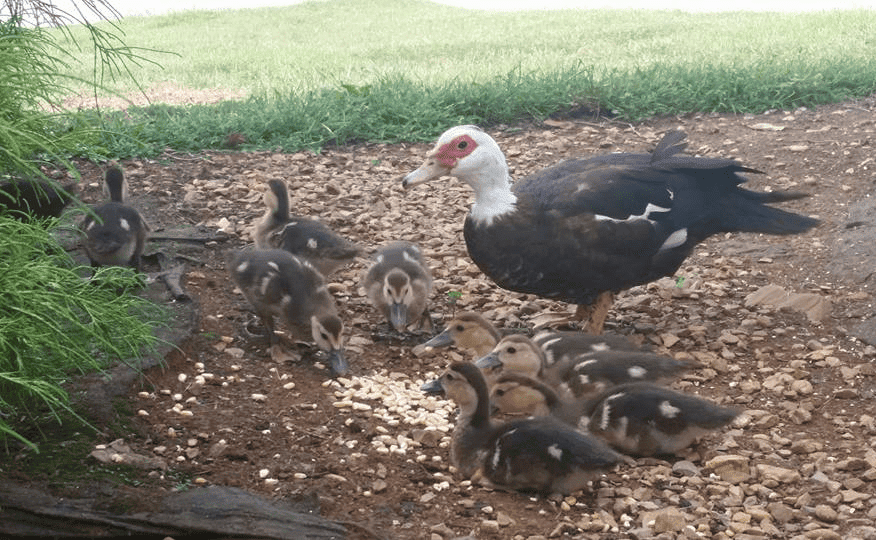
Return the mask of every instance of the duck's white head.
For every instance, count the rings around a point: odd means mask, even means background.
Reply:
[[[476,126],[464,125],[451,128],[442,134],[422,165],[404,178],[402,184],[405,188],[446,176],[455,177],[467,183],[475,192],[475,202],[471,212],[472,218],[477,222],[491,223],[494,218],[513,210],[516,199],[510,189],[511,184],[505,157],[493,138]]]

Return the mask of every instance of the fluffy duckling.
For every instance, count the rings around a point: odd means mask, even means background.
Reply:
[[[583,412],[589,420],[586,428],[593,434],[605,440],[613,447],[627,454],[643,456],[676,453],[691,445],[698,437],[727,425],[738,415],[738,411],[718,405],[707,400],[675,391],[665,387],[643,382],[626,384],[609,389],[596,398],[589,401]]]
[[[444,394],[460,407],[452,438],[450,453],[450,461],[465,478],[481,476],[496,486],[513,490],[568,494],[586,487],[588,482],[601,472],[617,463],[622,457],[599,440],[550,418],[529,418],[501,424],[491,421],[489,396],[485,379],[480,370],[470,363],[452,363],[439,379],[425,384],[422,388],[424,392]]]
[[[106,266],[129,266],[139,271],[141,258],[149,228],[137,210],[125,204],[128,191],[128,185],[122,170],[118,165],[112,163],[105,173],[104,193],[110,197],[110,202],[93,208],[93,215],[86,215],[82,225],[86,236],[84,247],[93,267]]]
[[[457,314],[452,320],[448,322],[444,330],[422,345],[427,348],[439,348],[453,345],[461,349],[473,351],[478,358],[487,355],[495,346],[501,338],[499,331],[480,314],[468,310]]]
[[[632,382],[650,382],[659,383],[669,381],[695,365],[689,362],[677,360],[673,358],[643,351],[606,350],[569,358],[555,365],[553,371],[561,374],[562,382],[558,384],[560,391],[578,397],[593,396],[612,386]]]
[[[615,153],[583,159],[569,159],[514,182],[503,153],[493,138],[475,125],[453,126],[442,134],[422,165],[402,179],[404,188],[450,176],[469,184],[476,198],[462,228],[469,255],[482,272],[504,289],[577,304],[579,318],[586,319],[590,333],[600,333],[615,292],[674,274],[696,245],[712,235],[724,232],[749,232],[786,235],[804,232],[818,224],[818,220],[774,208],[768,205],[805,196],[798,193],[764,193],[743,189],[744,173],[759,173],[733,160],[681,155],[686,135],[679,131],[668,131],[652,153]]]
[[[32,180],[16,179],[0,183],[0,213],[5,213],[18,219],[58,217],[73,198],[77,187],[75,183],[61,185],[39,180]]]
[[[490,353],[476,361],[475,365],[482,370],[487,381],[491,387],[499,377],[506,373],[518,373],[529,377],[546,381],[555,381],[558,377],[552,372],[546,372],[544,352],[529,338],[520,334],[514,334],[502,337]]]
[[[432,320],[427,306],[432,289],[432,279],[431,272],[419,248],[411,242],[398,241],[389,244],[377,250],[373,263],[363,278],[363,286],[370,301],[383,315],[393,328],[399,332],[405,332],[415,324],[421,329],[432,331]]]
[[[276,316],[288,326],[294,338],[304,341],[313,340],[320,349],[328,353],[332,372],[339,376],[348,373],[348,367],[343,350],[343,324],[337,313],[335,301],[326,287],[323,276],[307,261],[280,249],[267,250],[254,250],[238,253],[231,264],[231,277],[253,307],[267,329],[273,358],[278,359],[283,356],[278,337],[274,331],[274,317]]]
[[[570,358],[577,357],[583,354],[608,350],[640,350],[639,346],[626,337],[611,335],[592,335],[571,331],[547,331],[538,334],[531,339],[544,351],[545,366],[566,362]],[[459,348],[471,350],[480,358],[490,353],[503,336],[485,317],[475,312],[467,311],[458,314],[448,323],[442,332],[423,344],[426,348],[438,348],[453,345]]]
[[[495,381],[490,394],[491,403],[495,411],[510,414],[525,414],[529,416],[551,416],[574,427],[578,427],[585,405],[584,400],[565,400],[553,388],[534,378],[518,373],[509,372],[503,374]]]
[[[269,189],[263,197],[268,210],[265,215],[255,228],[255,244],[258,249],[283,249],[295,255],[305,258],[313,264],[319,272],[326,276],[355,259],[361,250],[351,242],[336,233],[319,221],[305,217],[290,215],[288,190],[284,182],[273,179],[268,181]]]

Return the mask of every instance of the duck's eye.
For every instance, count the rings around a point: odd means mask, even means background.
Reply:
[[[326,341],[330,340],[329,339],[329,336],[325,333],[321,333],[321,338]]]
[[[506,350],[507,352],[511,354],[515,354],[517,351],[515,347],[508,347]]]
[[[462,141],[461,141],[457,144],[457,148],[460,150],[463,150],[467,148],[468,144],[468,142],[464,140]]]
[[[460,332],[464,331],[464,326],[462,325],[458,325],[455,327],[456,331]]]
[[[497,396],[501,397],[505,395],[506,391],[503,389],[497,389],[495,392]]]

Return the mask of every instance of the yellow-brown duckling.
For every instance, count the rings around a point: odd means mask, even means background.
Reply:
[[[422,345],[427,348],[439,348],[453,345],[461,349],[473,351],[477,358],[487,355],[501,338],[499,331],[480,314],[470,311],[465,311],[459,313],[448,322],[444,330]]]
[[[316,220],[300,216],[290,215],[289,197],[286,185],[282,180],[273,179],[268,182],[269,189],[263,197],[268,209],[264,217],[256,224],[254,236],[256,247],[260,249],[282,249],[307,260],[316,267],[319,272],[326,276],[343,266],[353,261],[360,253],[359,247],[336,233],[324,224]]]
[[[394,329],[399,332],[406,332],[411,327],[432,331],[432,322],[428,307],[432,288],[432,275],[427,263],[419,247],[410,242],[398,241],[384,246],[377,250],[372,264],[363,277],[363,286],[370,302],[379,310]]]
[[[490,417],[490,403],[486,382],[480,370],[472,364],[459,362],[453,364],[436,380],[423,385],[423,392],[443,394],[458,404],[459,412],[451,443],[450,458],[452,464],[465,478],[482,477],[497,487],[522,491],[532,491],[546,494],[555,493],[568,494],[585,488],[592,479],[621,460],[621,456],[598,439],[574,429],[549,417],[523,419],[505,423],[496,423]]]
[[[125,204],[127,197],[128,185],[122,170],[118,165],[113,164],[106,170],[103,189],[105,194],[110,198],[109,202],[93,208],[93,214],[86,215],[82,227],[86,236],[84,246],[93,267],[108,266],[128,266],[140,271],[140,261],[148,234],[149,228],[137,210]]]
[[[307,260],[294,256],[283,249],[243,251],[237,254],[230,266],[232,278],[254,309],[268,331],[272,357],[277,358],[282,356],[279,339],[274,330],[274,317],[278,317],[289,329],[295,339],[315,342],[318,348],[328,353],[332,372],[336,375],[345,375],[349,369],[343,350],[343,323],[339,317],[334,299],[326,287],[323,276]]]

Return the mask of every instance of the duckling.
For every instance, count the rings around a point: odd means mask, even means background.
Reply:
[[[606,351],[641,351],[643,348],[625,336],[603,334],[599,335],[585,334],[575,331],[544,331],[535,335],[531,340],[545,351],[545,358],[547,366],[566,361],[570,358],[578,357],[584,354]]]
[[[0,184],[0,212],[19,219],[56,217],[60,216],[65,207],[72,201],[77,187],[75,183],[61,185],[39,180],[14,179]]]
[[[518,373],[509,372],[501,375],[495,382],[491,391],[490,398],[494,411],[509,414],[525,414],[531,416],[551,416],[574,427],[578,427],[585,404],[584,399],[568,400],[561,397],[553,388],[534,378]]]
[[[125,204],[128,191],[128,185],[122,170],[117,164],[111,164],[105,173],[104,192],[111,201],[92,209],[94,215],[86,215],[82,225],[86,238],[84,247],[93,267],[106,266],[128,266],[140,271],[140,260],[148,233],[149,227],[137,210]]]
[[[561,390],[577,397],[593,396],[613,386],[630,382],[651,382],[658,383],[668,381],[696,365],[692,362],[682,361],[669,357],[643,351],[623,350],[605,350],[568,358],[554,365],[553,372],[560,373],[563,382],[558,385]]]
[[[260,249],[283,249],[293,254],[307,259],[316,267],[319,272],[326,276],[355,259],[360,253],[359,247],[336,233],[319,221],[301,216],[290,215],[288,190],[284,182],[276,179],[268,181],[269,189],[263,197],[268,210],[261,221],[256,224],[254,236],[256,247]]]
[[[634,455],[645,456],[676,453],[691,445],[697,438],[711,431],[724,427],[738,415],[738,411],[718,405],[708,400],[678,392],[662,386],[644,382],[636,382],[613,387],[588,402],[583,411],[588,420],[588,430],[622,452]]]
[[[480,370],[472,364],[459,362],[451,364],[439,379],[423,385],[422,390],[427,393],[444,394],[458,404],[459,412],[451,443],[450,458],[452,464],[465,478],[482,477],[495,486],[515,490],[568,494],[584,488],[596,475],[617,463],[622,457],[599,440],[587,434],[575,430],[549,417],[523,419],[505,423],[496,423],[489,417],[490,403],[486,382]]]
[[[439,348],[454,345],[460,348],[473,351],[478,358],[487,355],[501,338],[499,331],[481,315],[475,312],[465,311],[457,314],[446,326],[444,330],[422,345],[427,348]]]
[[[427,306],[432,287],[432,279],[431,272],[419,248],[411,242],[397,241],[389,244],[377,250],[372,265],[363,277],[363,286],[371,303],[381,312],[393,328],[399,332],[406,332],[412,325],[417,324],[419,328],[432,332],[432,320]]]
[[[475,365],[482,370],[487,381],[491,387],[500,376],[510,372],[522,374],[535,379],[545,380],[548,376],[545,372],[545,354],[530,338],[520,334],[513,334],[502,337],[490,353],[476,361]]]
[[[536,335],[531,339],[544,351],[546,367],[586,353],[607,350],[639,350],[639,346],[624,336],[608,335],[593,335],[572,331],[546,331]],[[503,336],[486,318],[475,312],[467,311],[460,313],[447,323],[446,329],[422,345],[428,348],[436,348],[454,345],[460,348],[473,350],[478,358],[487,355]]]
[[[335,301],[326,287],[323,277],[312,264],[283,250],[252,250],[238,253],[231,264],[231,277],[253,307],[267,329],[273,358],[278,359],[283,356],[278,337],[274,331],[274,316],[279,317],[289,328],[295,339],[306,340],[312,339],[320,349],[328,353],[332,372],[338,376],[346,374],[349,369],[343,350],[343,324],[338,315]]]

